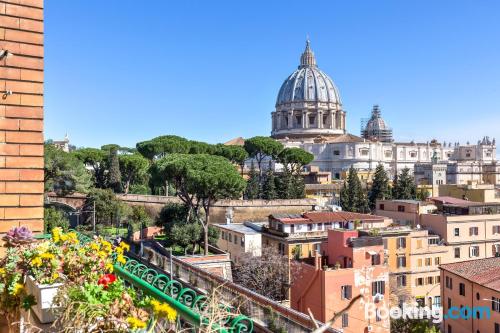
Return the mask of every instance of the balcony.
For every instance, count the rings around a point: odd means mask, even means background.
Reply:
[[[18,321],[22,306],[37,314],[35,326],[44,321],[55,321],[54,325],[59,328],[71,327],[72,331],[101,332],[104,325],[112,325],[105,328],[114,332],[141,332],[162,330],[166,332],[176,332],[188,329],[195,329],[201,332],[212,330],[225,333],[253,331],[253,321],[231,306],[218,301],[213,295],[196,290],[164,273],[161,269],[143,262],[128,252],[128,245],[122,243],[115,245],[100,237],[92,237],[74,232],[65,233],[58,231],[50,235],[18,238],[22,241],[11,240],[12,246],[1,263],[0,282],[13,286],[0,291],[8,300],[9,308],[2,305],[1,312],[11,319],[10,323]],[[47,303],[45,299],[34,303],[34,298],[43,296],[32,294],[32,288],[53,288],[52,297]],[[66,302],[79,293],[81,298],[73,302]],[[51,304],[51,309],[39,309],[43,304]],[[79,271],[73,264],[80,264],[80,261],[85,263]],[[24,284],[24,279],[17,279],[21,271],[24,277],[29,276]],[[103,306],[112,297],[116,299],[107,306]],[[86,311],[93,306],[91,318]],[[44,315],[52,313],[53,319]],[[75,326],[79,319],[82,326]],[[28,280],[36,281],[31,286]],[[88,325],[87,318],[94,326]],[[67,316],[74,313],[75,317]]]

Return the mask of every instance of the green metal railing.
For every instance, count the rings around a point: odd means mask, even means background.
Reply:
[[[180,318],[194,327],[206,327],[209,323],[209,319],[204,314],[209,301],[206,295],[200,294],[190,288],[185,286],[180,282],[160,272],[124,255],[126,260],[125,264],[120,264],[115,261],[114,268],[115,274],[119,276],[134,287],[140,290],[144,293],[160,301],[167,303],[177,311]],[[234,309],[228,306],[220,304],[220,309],[227,311],[227,315],[222,317],[219,323],[212,325],[212,329],[221,333],[249,333],[253,332],[253,321],[245,315],[237,314],[233,313]],[[86,243],[92,240],[88,236],[78,233],[78,237],[81,243]]]

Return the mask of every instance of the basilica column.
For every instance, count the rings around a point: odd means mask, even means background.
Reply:
[[[304,109],[302,112],[302,122],[301,124],[302,128],[306,128],[307,122],[307,113]]]
[[[304,116],[305,114],[305,128],[309,128],[310,127],[309,120],[309,111],[305,111]]]
[[[289,111],[288,112],[288,129],[291,129],[293,126],[293,110]]]
[[[317,124],[317,128],[321,128],[325,127],[323,125],[323,112],[322,110],[318,110],[317,115],[318,113],[317,118],[318,116]]]

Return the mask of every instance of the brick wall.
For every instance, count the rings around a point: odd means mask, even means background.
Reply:
[[[6,50],[13,55],[0,59],[0,234],[14,226],[25,225],[36,231],[43,231],[43,198],[44,180],[43,167],[44,163],[43,154],[43,58],[44,54],[43,41],[43,0],[0,0],[0,50]],[[5,91],[13,91],[8,96]]]

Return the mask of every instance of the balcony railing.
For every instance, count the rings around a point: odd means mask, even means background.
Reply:
[[[140,290],[144,295],[148,295],[162,302],[166,302],[175,309],[182,320],[194,327],[201,328],[205,327],[209,324],[209,320],[203,314],[209,300],[206,295],[199,293],[164,274],[159,269],[151,268],[155,266],[147,266],[132,258],[124,256],[126,261],[123,265],[115,261],[114,268],[114,273],[120,277],[128,284],[134,288]],[[235,309],[224,304],[220,304],[221,309],[227,310],[227,316],[223,316],[219,322],[211,325],[213,329],[218,332],[225,333],[249,333],[253,332],[253,321],[245,315],[235,313]],[[78,236],[80,242],[84,244],[92,240],[90,237],[80,233]]]

